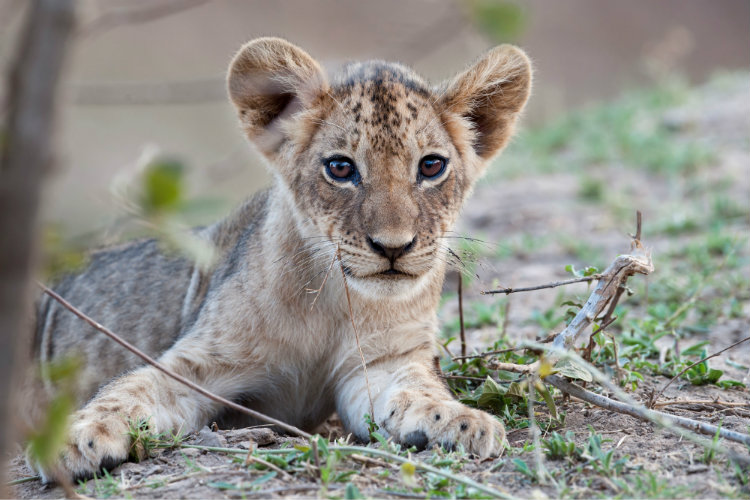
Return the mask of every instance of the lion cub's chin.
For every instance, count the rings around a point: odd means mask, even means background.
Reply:
[[[400,301],[412,298],[423,290],[428,282],[434,277],[435,271],[431,270],[418,276],[410,275],[372,275],[365,277],[348,276],[347,281],[350,288],[355,292],[367,298],[381,300],[387,299]]]

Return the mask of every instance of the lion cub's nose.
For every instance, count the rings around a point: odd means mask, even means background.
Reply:
[[[391,246],[384,244],[384,242],[380,240],[372,238],[368,235],[367,240],[370,247],[374,252],[388,259],[393,264],[395,260],[412,250],[418,237],[415,236],[406,244],[398,246]]]

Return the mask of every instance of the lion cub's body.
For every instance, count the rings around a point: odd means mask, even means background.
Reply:
[[[57,290],[84,311],[159,358],[164,365],[225,397],[239,400],[262,412],[310,431],[336,410],[349,431],[361,438],[368,436],[364,415],[371,413],[383,432],[408,445],[457,444],[480,456],[500,454],[505,428],[491,415],[459,405],[433,370],[436,313],[449,253],[442,237],[454,224],[461,206],[488,159],[504,147],[528,95],[530,76],[528,61],[517,48],[500,47],[441,89],[435,90],[403,66],[378,62],[349,65],[331,83],[313,59],[296,47],[280,39],[259,39],[248,44],[237,54],[229,73],[229,90],[245,132],[272,164],[276,182],[225,220],[200,232],[219,249],[221,257],[211,271],[202,273],[185,260],[162,256],[153,242],[141,242],[96,254],[88,271],[64,281]],[[194,430],[221,411],[217,405],[146,366],[75,319],[47,298],[41,302],[37,334],[40,357],[46,361],[77,350],[86,355],[86,371],[81,379],[79,396],[82,402],[113,377],[75,416],[70,441],[59,463],[44,473],[82,476],[128,456],[127,419],[148,418],[153,431]],[[347,304],[341,268],[326,273],[338,252],[351,291],[352,315]],[[354,318],[368,371],[367,385],[350,319]]]

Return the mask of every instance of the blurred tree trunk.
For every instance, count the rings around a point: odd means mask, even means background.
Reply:
[[[0,406],[0,457],[2,476],[6,473],[5,460],[17,436],[13,427],[12,387],[17,386],[19,371],[28,365],[31,334],[31,289],[29,285],[32,274],[35,252],[37,213],[41,182],[52,161],[52,148],[51,141],[56,115],[57,83],[63,66],[67,46],[74,27],[74,0],[34,0],[30,6],[16,49],[15,59],[9,73],[7,101],[8,118],[0,132],[0,265]],[[5,487],[6,478],[0,476],[0,490]],[[0,491],[0,496],[7,498],[7,492]]]

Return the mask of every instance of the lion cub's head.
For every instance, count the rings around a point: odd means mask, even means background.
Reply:
[[[351,283],[357,288],[377,294],[407,291],[433,273],[443,273],[447,249],[442,238],[455,222],[463,202],[488,161],[505,146],[530,93],[531,71],[529,60],[519,48],[506,45],[494,48],[462,74],[436,88],[402,65],[377,61],[348,65],[330,79],[306,52],[282,39],[261,38],[247,43],[234,58],[228,76],[229,93],[246,134],[272,163],[274,174],[293,198],[298,224],[305,237],[321,236],[339,247]]]

